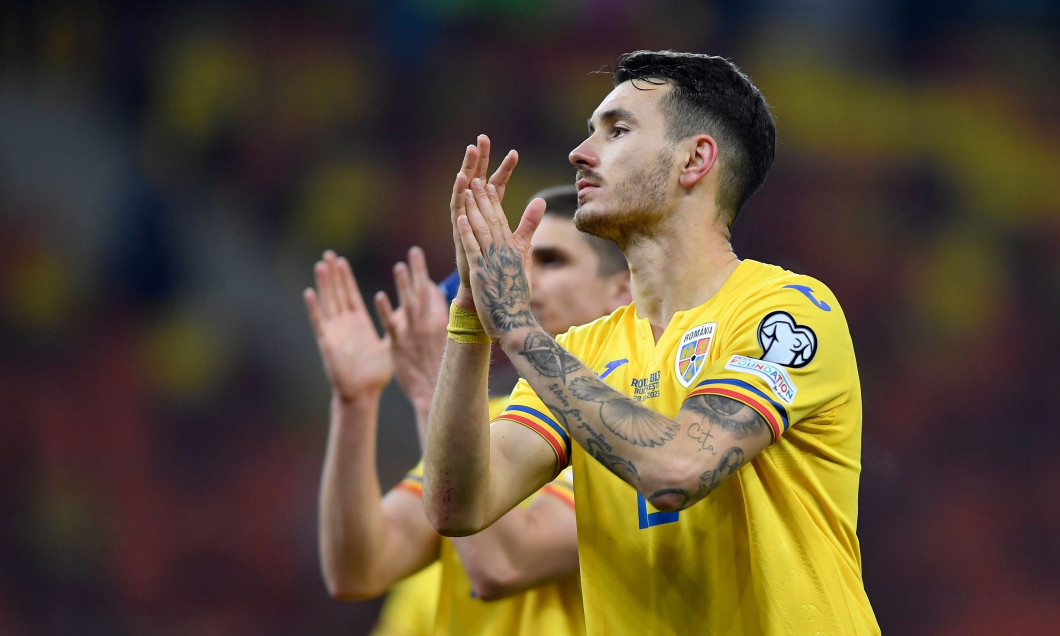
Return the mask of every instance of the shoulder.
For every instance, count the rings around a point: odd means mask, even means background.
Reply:
[[[781,267],[746,259],[742,265],[747,269],[740,280],[739,293],[757,300],[794,305],[806,305],[825,312],[841,311],[837,298],[827,284],[820,280],[811,276],[794,272]]]
[[[852,353],[849,330],[843,311],[831,289],[819,279],[775,266],[746,260],[743,271],[731,298],[727,299],[729,333],[746,339],[750,345],[756,345],[761,354],[753,357],[791,367],[804,367],[822,351],[844,356]],[[825,355],[826,359],[837,362],[831,355]]]

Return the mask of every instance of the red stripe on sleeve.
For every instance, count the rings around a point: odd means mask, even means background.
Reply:
[[[548,494],[558,497],[566,503],[573,509],[575,508],[575,501],[573,495],[569,490],[549,484],[542,488],[542,492]]]
[[[782,426],[773,411],[760,401],[738,392],[718,387],[704,387],[691,392],[688,397],[690,398],[697,395],[710,394],[714,394],[729,397],[747,405],[754,409],[765,418],[770,425],[774,434],[774,442],[780,438],[782,431]]]
[[[528,418],[506,411],[494,419],[496,420],[505,419],[522,424],[532,429],[544,438],[552,447],[557,457],[558,466],[555,475],[558,475],[567,464],[567,460],[564,446],[562,442],[549,435],[547,431],[552,430]]]
[[[412,493],[418,497],[422,497],[422,485],[415,482],[402,481],[393,487],[394,490],[403,490]]]

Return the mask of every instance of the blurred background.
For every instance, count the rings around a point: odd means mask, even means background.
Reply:
[[[10,2],[0,7],[0,634],[366,634],[379,603],[341,604],[327,598],[315,561],[316,491],[325,440],[329,393],[300,296],[323,249],[348,255],[365,292],[392,291],[391,267],[414,244],[425,247],[436,280],[453,268],[447,198],[465,146],[486,131],[500,153],[515,147],[522,156],[508,199],[521,202],[541,187],[574,179],[565,155],[585,136],[585,120],[610,88],[609,76],[592,73],[638,47],[692,50],[729,56],[751,75],[773,105],[780,141],[775,168],[733,229],[736,253],[822,278],[842,300],[854,338],[866,398],[860,524],[866,587],[885,634],[1048,633],[1060,632],[1060,473],[1048,465],[1060,436],[1051,398],[1060,386],[1049,365],[1060,358],[1060,179],[1060,6],[1051,0],[713,0],[379,0],[280,2]],[[398,391],[387,390],[379,454],[384,488],[396,483],[419,456],[409,408]]]

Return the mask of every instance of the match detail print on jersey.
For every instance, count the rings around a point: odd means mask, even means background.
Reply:
[[[675,368],[676,376],[684,387],[690,386],[705,365],[711,342],[713,338],[717,322],[703,324],[693,327],[685,332],[679,342],[675,359]]]

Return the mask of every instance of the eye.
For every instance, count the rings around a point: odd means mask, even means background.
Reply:
[[[534,261],[535,265],[545,268],[555,268],[562,267],[566,262],[566,260],[563,256],[552,251],[543,251],[534,253]]]
[[[611,131],[611,135],[613,138],[620,137],[629,132],[629,130],[622,126],[614,126]]]

